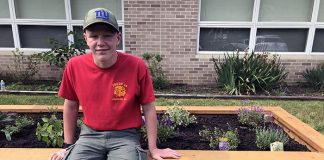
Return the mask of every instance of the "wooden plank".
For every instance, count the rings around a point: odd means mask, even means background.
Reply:
[[[322,160],[324,159],[324,154],[315,152],[274,152],[252,151],[202,151],[194,150],[196,151],[190,150],[179,150],[178,152],[183,156],[178,160],[210,160],[214,159],[231,160],[278,160]],[[22,148],[0,148],[0,159],[3,160],[45,160],[49,159],[50,155],[60,149],[50,149],[28,148],[30,149]]]
[[[273,115],[280,125],[289,130],[289,133],[293,134],[299,138],[296,140],[301,140],[314,150],[320,152],[324,152],[324,136],[308,125],[286,111],[282,109],[281,110],[273,111]]]

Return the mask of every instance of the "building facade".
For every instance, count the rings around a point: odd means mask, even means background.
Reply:
[[[95,0],[90,1],[86,0],[0,0],[0,73],[6,72],[7,67],[13,60],[11,52],[17,48],[27,54],[31,54],[49,50],[50,46],[48,39],[54,38],[63,42],[70,43],[74,41],[73,36],[65,37],[69,31],[82,31],[82,20],[87,10],[98,7],[105,7],[115,13],[123,36],[122,44],[119,46],[119,50],[139,56],[146,52],[161,54],[163,58],[162,65],[168,79],[173,83],[198,84],[215,84],[215,74],[212,57],[221,58],[225,52],[232,52],[237,49],[242,51],[246,49],[258,51],[266,51],[272,54],[279,54],[282,62],[289,72],[286,82],[291,83],[303,81],[302,72],[307,68],[314,67],[324,61],[324,0],[107,0],[103,1]],[[40,74],[42,79],[56,79],[60,77],[61,71],[44,63]]]

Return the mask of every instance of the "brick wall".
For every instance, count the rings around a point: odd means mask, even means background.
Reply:
[[[210,58],[198,58],[196,51],[197,47],[199,4],[199,0],[124,0],[125,48],[125,52],[135,54],[139,56],[145,52],[160,53],[164,59],[162,64],[168,79],[173,83],[200,84],[215,84],[215,74],[213,68],[213,63]],[[291,58],[281,60],[285,65],[289,72],[287,82],[291,83],[303,81],[302,72],[307,68],[313,67],[322,62],[316,58],[308,58],[296,60]],[[46,79],[59,79],[62,72],[46,64],[42,64],[41,78]],[[0,54],[0,73],[6,69],[6,64],[10,63],[10,56]]]

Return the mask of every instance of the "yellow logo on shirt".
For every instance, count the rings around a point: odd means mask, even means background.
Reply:
[[[126,95],[126,91],[127,85],[123,83],[113,83],[114,93],[113,101],[114,100],[125,100],[124,96]]]

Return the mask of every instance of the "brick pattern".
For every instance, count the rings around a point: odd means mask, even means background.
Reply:
[[[37,75],[34,76],[34,79],[37,80],[60,80],[63,72],[62,70],[54,66],[52,66],[46,63],[46,62],[42,62],[39,64],[40,70]],[[9,72],[8,67],[8,66],[12,68],[13,70],[14,66],[14,57],[10,55],[1,55],[0,53],[0,75],[4,76]],[[1,76],[0,78],[1,80]]]

